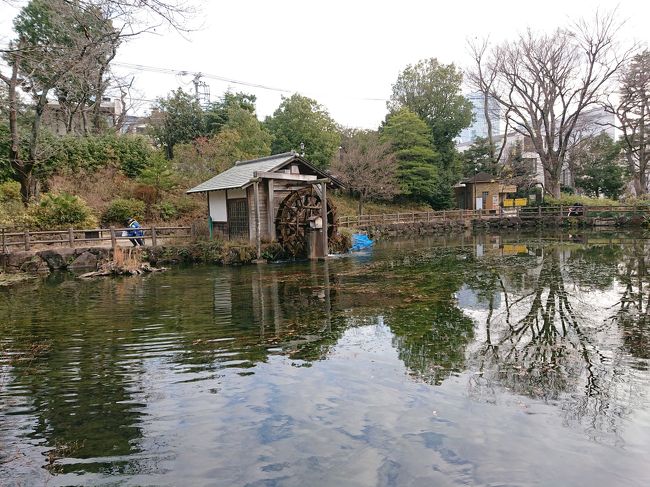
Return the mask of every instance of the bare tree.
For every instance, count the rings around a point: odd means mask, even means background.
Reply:
[[[155,26],[146,23],[146,16],[157,18],[159,23],[166,22],[178,29],[182,29],[181,16],[188,11],[181,2],[158,0],[30,0],[13,22],[17,37],[0,51],[11,72],[7,74],[0,71],[0,80],[7,85],[10,138],[9,158],[14,177],[21,185],[21,194],[25,205],[37,195],[37,180],[33,174],[39,163],[39,139],[43,114],[51,96],[55,93],[67,111],[67,126],[70,127],[75,113],[80,109],[85,121],[85,108],[91,107],[93,131],[98,132],[101,124],[100,108],[103,95],[107,87],[108,66],[122,40],[148,31]],[[21,94],[29,94],[34,102],[28,137],[22,134],[18,122],[18,105]],[[28,149],[20,150],[24,144]]]
[[[529,137],[543,164],[546,192],[556,197],[560,196],[560,179],[562,167],[571,144],[572,134],[581,115],[588,107],[595,106],[608,94],[610,80],[631,55],[633,47],[620,52],[616,40],[621,24],[617,22],[614,13],[604,14],[597,13],[592,24],[582,20],[567,29],[559,29],[550,34],[536,34],[529,30],[515,41],[496,47],[491,54],[494,61],[495,76],[491,84],[490,95],[504,107],[507,121],[514,131]]]
[[[629,172],[632,175],[636,196],[648,193],[648,173],[650,160],[649,137],[647,130],[650,123],[650,52],[646,50],[634,56],[619,77],[620,86],[618,104],[609,99],[604,104],[605,110],[615,115],[616,121],[615,125],[621,132],[621,138]]]
[[[508,125],[507,111],[505,117],[506,123],[503,134],[495,134],[492,121],[495,115],[500,117],[500,110],[495,110],[493,101],[497,101],[490,96],[497,77],[497,72],[496,67],[499,61],[494,56],[500,52],[489,50],[489,39],[486,38],[480,41],[468,41],[468,48],[473,60],[473,67],[465,73],[470,85],[482,95],[483,99],[483,116],[486,122],[487,132],[487,139],[491,160],[496,163],[501,160],[504,150],[507,145]],[[500,144],[497,150],[497,141],[500,136]]]
[[[397,163],[394,155],[390,153],[391,147],[389,143],[379,143],[379,135],[375,132],[355,131],[344,140],[339,157],[333,161],[331,169],[335,176],[339,178],[351,191],[359,196],[358,210],[359,214],[363,214],[363,203],[369,199],[377,199],[388,200],[399,193],[399,184],[397,178]]]

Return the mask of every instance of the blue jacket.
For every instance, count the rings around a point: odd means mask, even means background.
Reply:
[[[134,230],[142,227],[140,225],[136,220],[134,220],[130,223],[129,227],[133,229],[128,231],[128,236],[130,237],[143,236],[144,232],[141,230]]]

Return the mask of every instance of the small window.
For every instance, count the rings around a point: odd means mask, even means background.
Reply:
[[[249,234],[248,207],[246,198],[240,199],[232,199],[228,200],[227,209],[228,216],[229,236],[230,240],[249,240]]]

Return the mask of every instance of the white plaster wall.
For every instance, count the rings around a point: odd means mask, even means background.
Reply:
[[[226,191],[212,191],[208,193],[209,197],[209,206],[210,216],[213,222],[227,222]]]

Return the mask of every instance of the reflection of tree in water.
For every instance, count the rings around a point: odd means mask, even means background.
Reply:
[[[141,363],[138,359],[127,361],[121,352],[121,321],[109,326],[101,322],[99,330],[93,326],[102,306],[96,299],[97,293],[114,295],[124,283],[105,281],[78,286],[66,280],[49,285],[38,287],[30,291],[27,302],[22,296],[14,296],[0,316],[0,322],[5,323],[1,331],[12,358],[10,379],[6,385],[8,391],[18,391],[1,397],[5,413],[33,411],[35,423],[27,438],[33,442],[43,438],[46,442],[40,444],[48,449],[47,465],[60,456],[88,458],[110,451],[112,455],[125,455],[138,452],[138,441],[142,434],[137,424],[142,414],[131,401],[131,393],[138,387],[134,377],[138,374]],[[56,466],[56,472],[73,472],[81,469],[88,472],[112,471],[117,467],[96,463]]]
[[[613,314],[608,318],[611,322],[619,325],[621,329],[625,346],[634,357],[641,359],[634,366],[647,370],[650,357],[650,286],[648,271],[649,250],[646,241],[635,240],[630,250],[625,256],[618,268],[618,279],[623,289],[619,300],[612,308]]]
[[[461,287],[463,280],[461,269],[467,265],[465,252],[460,254],[454,250],[436,249],[423,253],[414,252],[403,258],[393,284],[407,291],[407,297],[396,307],[387,313],[386,322],[394,335],[393,342],[401,359],[414,377],[432,384],[439,384],[451,374],[460,372],[464,369],[466,345],[473,339],[473,322],[455,305],[453,295]]]
[[[610,269],[601,269],[593,282],[585,274],[601,257],[603,250],[574,255],[573,262],[567,258],[568,265],[562,261],[560,247],[545,249],[534,285],[522,292],[510,293],[502,286],[505,303],[498,315],[490,308],[485,324],[485,339],[470,357],[479,373],[471,379],[470,394],[489,400],[494,399],[495,385],[505,387],[517,394],[560,403],[568,422],[580,422],[594,439],[605,433],[617,433],[623,415],[627,413],[631,398],[635,393],[625,366],[611,344],[612,330],[605,329],[583,297],[581,293],[606,288],[612,284],[611,270],[616,268],[617,258],[603,259],[603,266]],[[509,270],[505,269],[500,272],[506,277]],[[604,249],[605,254],[616,255]]]
[[[396,310],[388,315],[387,322],[395,336],[393,342],[398,351],[399,356],[413,376],[428,383],[437,385],[452,374],[464,370],[466,345],[473,339],[473,322],[450,302],[440,302],[427,306],[417,306]]]
[[[112,472],[133,467],[134,458],[123,462],[109,457],[133,455],[139,451],[142,432],[138,424],[146,412],[147,396],[163,394],[159,380],[168,381],[218,377],[207,373],[227,367],[247,368],[265,361],[273,354],[285,354],[307,360],[321,359],[339,338],[347,324],[332,308],[336,304],[336,273],[304,273],[261,272],[253,268],[214,275],[207,268],[201,280],[191,273],[157,275],[154,279],[131,278],[81,283],[71,280],[37,287],[29,292],[18,292],[7,300],[0,313],[0,328],[4,346],[13,358],[9,365],[0,356],[0,366],[8,365],[7,376],[0,390],[0,403],[7,414],[12,407],[18,412],[32,411],[35,424],[28,437],[48,449],[52,460],[62,457],[88,458],[101,457],[106,459],[96,463],[56,463],[56,472]],[[9,451],[0,455],[0,464],[13,458],[15,451]]]

